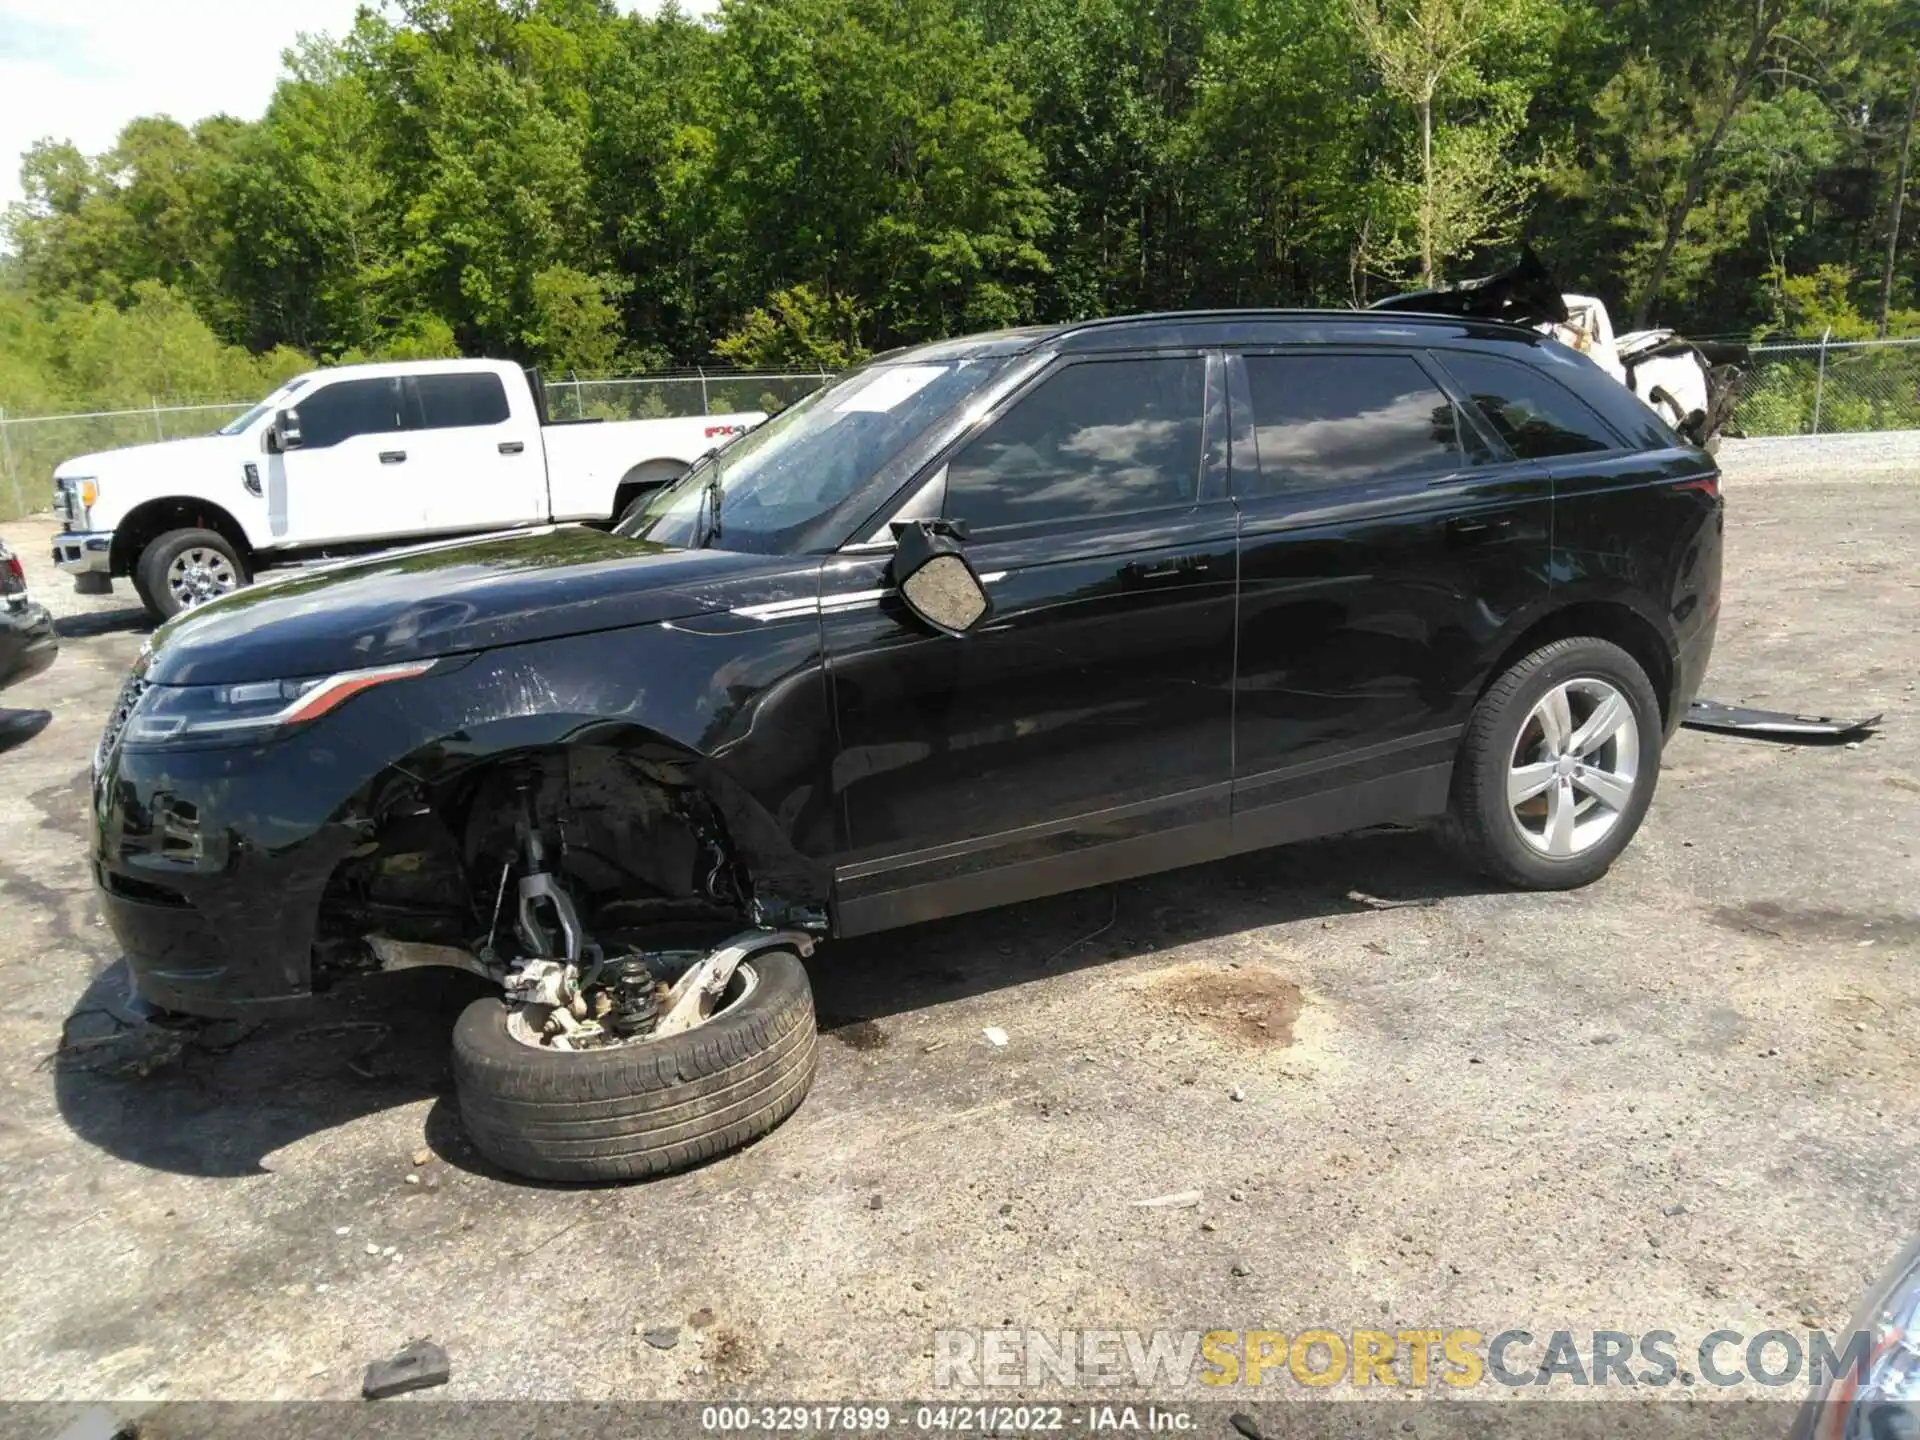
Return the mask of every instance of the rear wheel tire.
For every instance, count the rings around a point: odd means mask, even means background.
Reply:
[[[136,564],[134,587],[151,613],[161,621],[250,584],[251,576],[244,559],[225,537],[211,530],[195,528],[166,532],[147,543]]]
[[[1575,637],[1550,643],[1525,657],[1494,682],[1473,711],[1455,763],[1450,810],[1442,831],[1451,848],[1470,867],[1515,887],[1543,890],[1575,888],[1599,879],[1631,840],[1645,816],[1657,783],[1662,737],[1661,715],[1655,692],[1642,667],[1622,648],[1596,637]]]
[[[800,959],[786,950],[769,950],[750,957],[755,982],[741,999],[690,1031],[656,1040],[570,1052],[528,1044],[509,1031],[510,1008],[498,998],[475,1001],[460,1015],[453,1033],[453,1070],[462,1121],[475,1146],[489,1161],[509,1172],[546,1181],[602,1181],[639,1179],[685,1168],[748,1144],[772,1131],[798,1107],[810,1087],[816,1066],[817,1036],[810,986]]]

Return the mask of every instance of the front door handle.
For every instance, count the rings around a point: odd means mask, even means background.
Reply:
[[[526,447],[523,441],[506,441],[498,443],[498,452],[503,455],[510,455],[522,453]]]
[[[405,451],[381,451],[378,456],[381,464],[396,464],[404,462],[407,457]]]

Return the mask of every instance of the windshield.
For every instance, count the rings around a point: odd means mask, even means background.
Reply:
[[[237,435],[244,432],[263,416],[278,408],[307,382],[305,377],[293,379],[214,433],[223,436]]]
[[[818,391],[700,462],[679,481],[658,493],[640,513],[618,527],[617,534],[683,547],[709,546],[776,554],[788,537],[825,515],[873,476],[908,444],[988,381],[1006,362],[996,357],[949,361],[869,365]]]

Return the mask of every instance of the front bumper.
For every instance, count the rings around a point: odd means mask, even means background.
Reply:
[[[105,756],[94,777],[91,846],[101,911],[124,952],[138,994],[161,1008],[216,1018],[245,1018],[297,1011],[311,997],[311,947],[325,889],[335,867],[363,836],[355,825],[292,820],[297,804],[288,782],[311,784],[312,776],[273,747],[179,752],[116,750]]]
[[[110,576],[113,532],[67,532],[56,535],[52,542],[52,558],[56,568],[65,573],[77,576],[94,574]]]

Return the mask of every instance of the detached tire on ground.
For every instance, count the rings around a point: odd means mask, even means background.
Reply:
[[[815,1073],[817,1034],[809,982],[797,955],[772,949],[751,957],[739,969],[753,972],[752,989],[706,1022],[682,1035],[567,1053],[529,1044],[509,1033],[509,1007],[497,998],[474,1001],[460,1016],[453,1033],[453,1070],[463,1124],[481,1154],[506,1171],[537,1179],[568,1181],[634,1180],[682,1169],[745,1145],[772,1131],[801,1104]]]
[[[137,561],[134,579],[136,591],[152,614],[162,622],[202,602],[250,584],[250,571],[232,543],[215,531],[191,527],[165,533],[148,542]]]
[[[1519,660],[1487,689],[1470,718],[1455,764],[1450,810],[1441,833],[1462,861],[1497,880],[1526,889],[1565,889],[1584,885],[1604,875],[1643,821],[1657,783],[1662,741],[1661,711],[1652,685],[1638,662],[1621,647],[1594,637],[1574,637],[1550,643]]]

